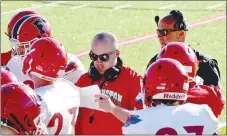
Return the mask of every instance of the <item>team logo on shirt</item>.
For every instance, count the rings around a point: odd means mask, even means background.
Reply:
[[[122,99],[122,95],[117,93],[117,92],[110,90],[105,89],[101,89],[101,93],[104,94],[108,95],[111,99],[114,104],[118,106],[121,106]]]

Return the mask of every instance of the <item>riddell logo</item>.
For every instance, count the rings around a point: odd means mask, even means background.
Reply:
[[[164,98],[171,99],[179,99],[179,100],[185,97],[185,95],[183,94],[164,94]]]
[[[54,80],[50,77],[42,76],[41,78],[45,80],[51,81]]]

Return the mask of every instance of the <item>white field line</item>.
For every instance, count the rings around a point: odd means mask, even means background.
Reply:
[[[218,5],[209,6],[205,9],[212,9],[224,6],[224,4],[216,4]]]
[[[131,7],[131,5],[122,5],[118,6],[112,9],[117,10],[125,8],[130,7]]]
[[[82,5],[80,6],[75,6],[71,8],[73,10],[83,8],[88,6],[90,5]]]
[[[169,5],[163,6],[158,9],[162,9],[160,10],[164,9],[166,9],[177,6],[173,4]]]
[[[68,1],[54,1],[56,2],[52,2],[47,4],[37,5],[29,7],[23,8],[18,9],[5,12],[3,12],[2,11],[1,16],[4,15],[12,13],[21,12],[19,11],[27,10],[36,9],[44,7],[48,7],[57,5],[57,4],[66,2]]]

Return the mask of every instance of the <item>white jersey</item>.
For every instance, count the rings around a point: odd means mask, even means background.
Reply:
[[[206,105],[200,105],[189,103],[186,104],[178,106],[171,106],[161,105],[156,107],[152,107],[147,109],[142,110],[134,111],[130,114],[130,117],[122,128],[123,132],[123,134],[150,134],[163,135],[168,134],[172,135],[185,134],[189,135],[190,134],[195,134],[199,135],[208,134],[212,134],[217,131],[219,123],[218,119],[216,118],[210,108]]]
[[[28,75],[26,75],[22,72],[23,64],[23,59],[22,57],[14,56],[9,61],[6,66],[7,66],[12,73],[16,76],[18,80],[22,82],[31,86],[34,86],[32,81]],[[66,71],[65,75],[62,75],[61,77],[75,84],[80,77],[81,75],[85,73],[85,69],[83,65],[79,59],[75,55],[68,53],[68,61],[67,66],[69,66],[73,61],[76,65],[76,69],[71,69],[70,71]]]
[[[73,66],[71,70],[70,68],[69,71],[66,71],[65,75],[61,76],[63,78],[73,83],[74,84],[76,83],[81,76],[82,75],[86,72],[84,66],[81,62],[77,57],[76,55],[68,53],[67,56],[68,54],[68,58],[67,67],[70,67],[71,64],[72,66],[72,63],[76,63],[74,64],[76,65],[74,69]]]
[[[15,75],[20,82],[24,82],[28,80],[30,80],[32,83],[32,81],[29,76],[25,75],[22,71],[23,65],[23,58],[21,57],[13,56],[15,57],[11,57],[11,58],[7,64],[6,67],[7,65],[7,67],[10,71],[11,72]]]
[[[62,134],[72,134],[72,129],[77,118],[80,101],[79,92],[75,86],[70,82],[64,79],[59,78],[61,79],[56,80],[53,85],[50,85],[42,87],[35,89],[35,90],[42,100],[42,106],[41,108],[46,118],[43,123],[47,126],[48,133],[51,134],[57,135]]]

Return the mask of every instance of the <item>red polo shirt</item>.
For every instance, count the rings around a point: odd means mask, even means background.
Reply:
[[[101,88],[101,93],[104,94],[108,95],[115,104],[121,107],[129,110],[133,110],[134,108],[141,109],[142,109],[142,104],[141,99],[138,99],[139,93],[141,89],[140,84],[140,80],[141,76],[130,68],[123,66],[121,72],[118,77],[115,81],[107,81],[105,86]],[[105,135],[112,134],[122,134],[122,126],[125,125],[112,115],[112,114],[94,110],[94,119],[92,123],[89,123],[89,119],[92,113],[92,110],[87,108],[80,108],[75,128],[75,133],[78,134],[107,134]],[[92,80],[93,79],[89,78],[88,73],[84,73],[86,74],[82,75],[76,84],[77,86],[82,87],[88,86],[92,84]],[[94,81],[93,85],[94,84],[96,84],[100,86],[100,83],[104,80],[102,79],[98,81]]]

